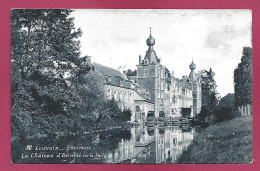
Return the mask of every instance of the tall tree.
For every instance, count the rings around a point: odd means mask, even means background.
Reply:
[[[101,103],[103,94],[102,88],[96,86],[100,81],[92,72],[93,68],[90,63],[88,57],[80,57],[80,43],[78,39],[82,33],[80,29],[76,29],[74,25],[74,20],[70,15],[73,10],[63,9],[45,9],[47,10],[39,9],[35,10],[27,9],[16,9],[11,11],[11,33],[12,49],[11,53],[12,65],[12,126],[14,132],[21,135],[28,134],[32,134],[31,131],[41,132],[40,131],[48,132],[60,130],[72,130],[84,128],[81,118],[90,113],[94,110],[94,102]]]
[[[249,104],[252,104],[252,48],[248,47],[244,47],[243,50],[243,55],[240,62],[237,67],[234,71],[234,81],[235,99],[235,105],[238,106]]]
[[[201,73],[202,81],[202,106],[206,107],[209,111],[213,111],[217,106],[220,98],[216,88],[217,88],[217,86],[216,82],[214,78],[215,74],[210,67],[209,71],[205,70]]]

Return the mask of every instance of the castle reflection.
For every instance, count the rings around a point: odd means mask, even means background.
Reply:
[[[190,126],[184,127],[159,127],[155,126],[153,127],[139,126],[137,127],[133,127],[130,131],[132,135],[130,139],[126,140],[122,139],[119,143],[117,148],[107,154],[108,157],[102,162],[106,163],[175,163],[182,152],[189,146],[193,139],[194,132],[194,128],[188,127]]]

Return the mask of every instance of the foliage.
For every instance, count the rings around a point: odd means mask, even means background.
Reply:
[[[110,107],[107,111],[108,116],[112,118],[114,121],[119,122],[124,122],[129,121],[131,120],[131,116],[132,114],[131,110],[125,109],[123,111],[120,109],[119,108],[115,100],[114,99],[113,97],[112,99],[108,101],[107,100],[108,104],[107,106],[111,106]]]
[[[216,82],[214,78],[215,74],[212,70],[211,67],[209,71],[205,70],[202,74],[201,76],[202,78],[202,105],[207,108],[207,109],[209,112],[213,112],[216,108],[218,105],[220,97],[218,92],[217,91],[217,86]]]
[[[137,70],[136,69],[133,71],[130,69],[129,68],[126,72],[126,76],[137,76]]]
[[[233,109],[235,106],[235,95],[230,93],[220,99],[219,106],[222,107],[229,107]]]
[[[75,30],[73,22],[73,18],[68,17],[72,10],[28,10],[17,9],[12,11],[11,16],[11,37],[12,45],[11,49],[12,69],[12,113],[13,125],[15,128],[22,127],[25,129],[35,130],[34,127],[49,132],[59,129],[64,126],[63,122],[67,123],[65,128],[72,128],[77,124],[69,121],[73,117],[75,121],[79,119],[79,115],[74,115],[82,104],[83,99],[78,95],[84,93],[83,86],[76,84],[82,80],[82,76],[91,70],[90,66],[86,65],[81,62],[87,57],[80,58],[79,50],[80,46],[77,40],[81,35],[80,29]],[[31,131],[25,130],[26,133]],[[74,87],[80,87],[77,89]]]
[[[205,122],[205,119],[208,118],[206,117],[210,115],[210,111],[208,110],[209,109],[204,106],[202,106],[200,113],[196,116],[196,120],[201,122]]]
[[[40,9],[35,10],[29,9],[16,9],[11,11],[11,33],[12,87],[12,136],[21,136],[28,137],[38,133],[48,133],[60,131],[67,132],[71,131],[73,132],[84,131],[93,127],[99,115],[106,113],[106,109],[110,107],[103,93],[103,81],[101,77],[94,72],[94,68],[91,63],[88,56],[80,57],[80,43],[78,39],[82,34],[81,30],[74,27],[74,19],[70,15],[73,10],[63,9]]]
[[[236,116],[231,107],[221,107],[215,111],[214,114],[216,116],[217,122],[221,122],[223,121],[232,119],[236,117]]]
[[[243,50],[243,55],[240,62],[237,67],[234,71],[234,81],[235,99],[235,106],[237,107],[242,105],[251,104],[252,104],[252,48],[248,47],[244,47]]]

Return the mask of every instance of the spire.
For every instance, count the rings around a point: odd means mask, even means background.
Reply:
[[[160,61],[157,56],[153,48],[154,43],[155,45],[155,40],[152,36],[151,31],[151,26],[150,29],[150,34],[147,40],[146,39],[146,43],[149,47],[147,52],[146,50],[146,54],[144,60],[144,61],[148,61],[145,63],[150,64],[156,64],[160,63]]]

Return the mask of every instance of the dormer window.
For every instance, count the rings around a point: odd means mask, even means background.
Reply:
[[[145,60],[144,63],[146,66],[148,64],[148,60]]]

